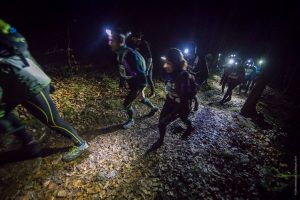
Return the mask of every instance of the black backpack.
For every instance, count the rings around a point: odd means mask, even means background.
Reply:
[[[26,40],[21,34],[17,32],[12,32],[14,33],[4,34],[0,34],[0,57],[9,57],[15,55],[19,56],[22,60],[23,61],[25,66],[28,66],[28,64],[25,58],[28,57],[29,57],[30,54],[28,50],[28,45]]]
[[[181,72],[183,76],[185,72],[186,74],[187,72],[188,78],[188,95],[189,99],[193,99],[196,95],[198,90],[197,87],[197,85],[194,75],[188,71],[185,71]]]
[[[189,94],[190,98],[194,98],[196,96],[198,89],[197,90],[197,85],[194,75],[193,75],[189,73],[189,86],[190,84],[189,89],[190,87]]]

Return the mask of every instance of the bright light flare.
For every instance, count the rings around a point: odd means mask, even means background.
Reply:
[[[105,31],[107,35],[111,37],[112,35],[112,31],[110,29],[106,29]]]
[[[184,49],[184,54],[188,54],[189,53],[189,49],[187,48]]]
[[[127,34],[126,32],[126,37],[130,37],[128,36],[132,35],[132,32],[128,32]]]
[[[235,62],[235,60],[233,59],[229,59],[228,64],[234,64]]]

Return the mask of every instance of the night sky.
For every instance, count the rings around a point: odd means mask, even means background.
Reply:
[[[180,47],[190,41],[196,41],[200,50],[200,54],[236,51],[244,57],[265,57],[270,65],[280,67],[284,64],[289,63],[289,65],[298,64],[298,40],[300,29],[299,21],[300,11],[298,3],[288,3],[284,0],[282,3],[245,1],[241,3],[230,1],[223,2],[201,1],[108,1],[85,0],[63,1],[24,1],[10,0],[1,2],[1,12],[0,17],[14,25],[29,41],[31,51],[38,59],[46,50],[56,48],[65,48],[67,31],[69,25],[71,36],[71,45],[80,61],[84,63],[102,63],[106,57],[110,54],[104,32],[105,27],[118,27],[127,31],[135,30],[144,32],[146,38],[151,44],[154,55],[154,59],[158,59],[163,50],[169,47]]]

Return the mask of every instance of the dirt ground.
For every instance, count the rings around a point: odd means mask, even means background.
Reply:
[[[199,93],[200,109],[190,115],[195,129],[190,137],[186,140],[180,139],[185,126],[178,120],[169,126],[165,140],[165,144],[155,152],[145,155],[145,153],[158,137],[158,130],[157,125],[159,114],[149,118],[142,118],[149,111],[137,102],[135,107],[138,113],[136,126],[129,130],[122,130],[119,126],[125,119],[125,113],[121,110],[122,96],[117,90],[117,82],[108,76],[103,76],[98,79],[82,77],[76,77],[69,79],[53,79],[57,90],[53,97],[64,119],[72,124],[89,143],[88,152],[79,159],[70,163],[61,162],[62,155],[71,144],[68,140],[48,130],[29,115],[22,108],[18,108],[20,117],[25,121],[31,134],[42,143],[43,149],[39,157],[28,158],[19,151],[20,145],[18,139],[1,149],[0,182],[0,199],[110,199],[262,199],[267,197],[262,194],[274,192],[290,181],[290,164],[284,163],[282,158],[284,153],[278,139],[287,136],[275,124],[269,130],[263,130],[250,120],[242,117],[238,113],[246,97],[234,94],[232,101],[222,106],[218,102],[223,98],[215,76]],[[163,84],[159,83],[156,96],[153,100],[161,109],[163,102]]]

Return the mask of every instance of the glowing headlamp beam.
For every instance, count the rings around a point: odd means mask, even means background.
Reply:
[[[108,36],[112,36],[112,31],[110,29],[106,29],[105,31]]]
[[[184,51],[185,54],[188,54],[189,53],[189,49],[187,48],[185,48]]]
[[[230,64],[234,64],[235,62],[235,60],[233,59],[229,59],[228,63]]]

